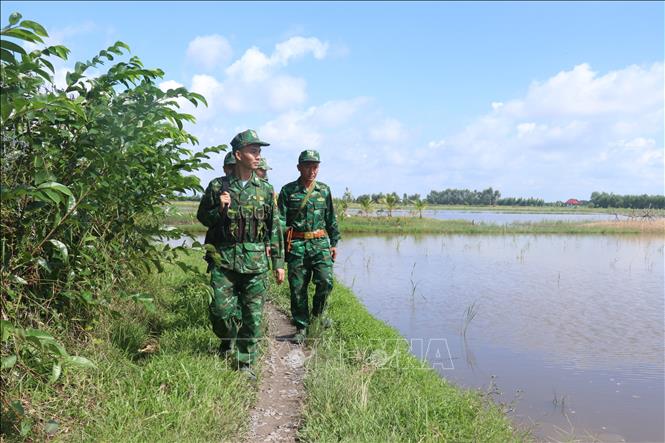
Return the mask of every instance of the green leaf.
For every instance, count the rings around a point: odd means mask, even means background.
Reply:
[[[53,364],[50,378],[50,382],[52,383],[58,380],[61,374],[62,370],[61,363],[57,362]]]
[[[70,51],[69,49],[62,45],[55,45],[47,48],[50,52],[54,52],[58,57],[64,60],[68,58]]]
[[[45,167],[45,162],[43,158],[43,157],[36,155],[33,159],[33,165],[35,169],[44,169]]]
[[[41,170],[36,173],[34,180],[36,185],[39,185],[47,182],[51,182],[55,181],[56,177],[53,174],[46,170]]]
[[[31,430],[33,426],[33,424],[32,420],[25,418],[20,422],[20,435],[24,437],[28,435]]]
[[[66,264],[68,263],[68,250],[66,245],[60,241],[58,240],[52,239],[48,241],[55,247],[61,260]]]
[[[14,331],[14,326],[9,322],[5,320],[0,320],[0,337],[2,342],[3,342],[7,341],[10,335],[10,333]]]
[[[28,41],[35,43],[43,43],[43,40],[37,35],[30,31],[23,29],[12,28],[4,31],[5,36],[13,37],[21,40]]]
[[[18,64],[15,58],[10,51],[0,48],[0,60],[13,65]],[[3,104],[2,117],[4,121],[10,113],[11,109]]]
[[[55,434],[58,430],[59,428],[59,424],[57,421],[53,420],[49,420],[44,426],[44,431],[47,435],[51,436]]]
[[[55,70],[53,64],[49,61],[45,59],[41,59],[41,61],[44,65],[45,66],[53,73],[55,73]]]
[[[76,204],[76,199],[72,196],[68,196],[67,199],[67,211],[69,212],[73,210]]]
[[[57,432],[59,428],[59,424],[57,421],[53,420],[49,420],[44,426],[44,431],[47,435],[52,436]]]
[[[51,189],[52,189],[69,196],[74,197],[72,192],[66,186],[59,183],[58,182],[50,181],[51,182],[46,182],[41,184],[36,188],[40,190]]]
[[[61,204],[62,200],[61,196],[56,192],[49,189],[43,189],[45,190],[40,190],[40,192],[35,194],[35,198],[36,197],[42,196],[41,200],[49,200],[57,204]]]
[[[13,411],[16,415],[20,417],[26,414],[25,413],[22,403],[18,400],[15,400],[10,403],[10,406]]]
[[[12,281],[14,281],[16,283],[23,285],[27,285],[28,283],[27,281],[19,276],[15,275],[12,275]]]
[[[11,355],[6,357],[2,357],[0,365],[0,369],[5,370],[3,369],[8,369],[12,368],[15,364],[17,360],[17,356],[15,355]]]
[[[28,337],[35,337],[41,339],[47,339],[54,340],[53,336],[44,331],[30,328],[25,331],[25,336]]]
[[[51,355],[64,358],[68,358],[70,356],[63,345],[54,340],[44,340],[43,346]]]
[[[36,260],[37,263],[39,267],[43,268],[45,270],[49,273],[52,272],[52,271],[46,260],[42,257],[38,257]]]
[[[9,17],[9,25],[13,26],[14,25],[19,22],[19,21],[22,17],[22,15],[21,14],[17,12],[13,12]]]
[[[25,20],[20,23],[20,26],[25,27],[31,29],[37,34],[43,37],[48,37],[48,34],[45,28],[41,25],[40,24],[30,20]]]
[[[0,40],[0,47],[9,51],[22,54],[26,54],[26,52],[24,48],[10,41],[6,40]]]
[[[96,366],[93,362],[88,359],[84,357],[78,356],[73,356],[68,359],[69,363],[75,366],[89,369],[96,368]]]

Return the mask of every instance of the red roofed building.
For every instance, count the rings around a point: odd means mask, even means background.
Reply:
[[[581,205],[581,202],[579,200],[571,198],[565,202],[566,205],[571,206],[576,206]]]

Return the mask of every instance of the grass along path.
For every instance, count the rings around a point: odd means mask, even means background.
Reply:
[[[302,424],[298,432],[299,441],[326,442],[332,441],[375,442],[383,441],[398,442],[435,441],[468,442],[474,441],[491,442],[524,441],[529,438],[527,433],[515,429],[501,406],[493,403],[488,393],[458,388],[440,377],[434,370],[411,355],[403,339],[395,329],[372,317],[350,290],[337,283],[330,297],[327,314],[334,320],[333,328],[326,330],[313,328],[308,343],[311,353],[308,359],[305,379],[306,397]],[[274,302],[283,310],[288,310],[288,286],[273,287]]]
[[[219,343],[211,331],[207,315],[208,285],[200,250],[183,257],[196,270],[186,272],[175,266],[166,266],[163,274],[149,274],[136,283],[135,291],[155,299],[155,309],[130,301],[111,307],[114,314],[103,317],[73,351],[95,362],[97,369],[66,371],[57,383],[18,387],[10,396],[21,398],[24,407],[36,424],[29,440],[142,442],[299,440],[304,441],[521,441],[501,408],[479,392],[462,390],[450,384],[411,355],[395,330],[372,317],[350,291],[338,284],[331,295],[329,312],[335,327],[323,332],[312,331],[311,354],[301,354],[308,349],[285,342],[294,331],[287,316],[277,314],[268,304],[266,311],[269,341],[264,343],[257,387],[215,354]],[[284,310],[288,305],[288,285],[272,286],[269,297]],[[57,431],[47,433],[45,425],[50,420],[58,425]],[[6,441],[25,441],[19,435],[3,435]],[[382,364],[386,355],[395,366]]]
[[[134,286],[134,292],[154,298],[156,308],[150,309],[139,303],[127,301],[111,307],[111,312],[100,320],[91,331],[81,336],[77,345],[69,344],[71,351],[95,361],[96,369],[65,371],[57,383],[28,386],[19,384],[9,397],[20,398],[35,426],[27,441],[91,441],[126,442],[239,441],[247,432],[249,411],[256,398],[256,389],[245,378],[216,355],[218,341],[211,330],[207,314],[208,296],[208,276],[205,271],[202,253],[197,251],[183,258],[197,271],[188,273],[175,266],[166,266],[163,274],[147,274]],[[7,441],[26,441],[16,434],[2,436]],[[48,420],[57,423],[57,431],[46,433]]]

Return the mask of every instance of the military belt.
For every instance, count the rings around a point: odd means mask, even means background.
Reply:
[[[293,231],[290,238],[297,239],[303,239],[307,240],[312,239],[323,238],[327,236],[326,230],[322,229],[308,232]]]

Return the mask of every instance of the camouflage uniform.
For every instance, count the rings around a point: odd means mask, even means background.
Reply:
[[[265,158],[261,158],[261,159],[257,168],[258,171],[264,173],[264,177],[263,177],[266,181],[268,180],[268,176],[267,171],[272,169],[268,164]]]
[[[299,233],[309,233],[323,229],[327,235],[321,238],[302,239],[292,238],[290,251],[285,254],[288,265],[288,279],[290,288],[291,312],[296,327],[301,330],[307,327],[310,321],[308,298],[308,285],[312,278],[316,288],[312,308],[312,317],[321,316],[325,308],[327,298],[333,287],[333,264],[330,248],[335,247],[340,237],[330,189],[326,184],[315,181],[311,192],[305,203],[308,191],[299,179],[285,185],[280,191],[278,203],[281,218],[287,228],[291,228]],[[304,151],[314,153],[318,162],[318,153],[314,151]],[[299,161],[304,158],[302,154]]]
[[[269,181],[268,178],[267,171],[272,169],[268,164],[266,159],[262,157],[259,162],[256,173],[260,176],[259,172],[264,172],[264,176],[260,177],[267,182]],[[278,249],[283,251],[284,243],[284,237],[280,235]],[[273,252],[271,247],[269,243],[266,243],[266,250],[269,250],[268,255],[271,256]],[[283,222],[280,217],[280,226],[283,233],[285,229]],[[278,194],[274,193],[275,204],[277,201],[277,195]],[[267,286],[270,277],[266,274]]]
[[[244,187],[242,181],[234,176],[214,179],[210,182],[200,203],[197,215],[198,220],[209,228],[204,242],[214,246],[215,252],[209,252],[207,257],[211,265],[211,283],[214,295],[208,309],[214,333],[223,340],[237,340],[237,360],[241,363],[253,363],[257,355],[257,343],[259,338],[268,264],[265,248],[266,243],[270,243],[273,252],[271,257],[273,269],[283,268],[283,249],[280,249],[282,232],[272,185],[253,174]],[[245,131],[232,140],[234,151],[248,144],[267,144],[260,141],[253,131]],[[231,199],[230,207],[221,208],[219,198],[226,181]],[[246,140],[237,142],[238,137],[244,136]]]

